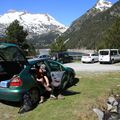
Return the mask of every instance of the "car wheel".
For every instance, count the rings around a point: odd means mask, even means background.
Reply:
[[[73,74],[69,74],[69,79],[68,80],[64,82],[64,88],[66,89],[74,84],[73,81],[74,83],[74,75]]]
[[[113,59],[109,62],[112,64],[114,64],[114,59]]]
[[[38,89],[34,88],[29,91],[29,92],[31,100],[33,104],[37,104],[40,100],[40,94]]]
[[[93,58],[91,63],[94,63],[95,62]]]
[[[69,82],[68,81],[69,85],[73,85],[74,80],[74,76],[75,75],[71,74],[70,73]]]

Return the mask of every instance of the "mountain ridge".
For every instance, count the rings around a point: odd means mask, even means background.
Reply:
[[[20,26],[21,25],[31,33],[32,31],[32,33],[41,34],[49,32],[52,30],[57,31],[64,32],[67,28],[66,26],[62,24],[57,21],[51,16],[48,14],[35,14],[26,12],[11,10],[6,13],[0,16],[0,24],[2,24],[6,27],[15,20],[18,20],[20,22]]]
[[[118,5],[120,2],[119,0],[118,2],[117,2],[109,8],[108,9],[104,9],[104,11],[100,11],[100,10],[95,8],[95,6],[96,4],[84,14],[80,17],[73,21],[71,25],[62,36],[63,40],[69,39],[69,40],[66,44],[67,47],[70,48],[78,48],[91,49],[95,49],[96,45],[97,44],[99,43],[103,33],[106,29],[110,27],[115,20],[116,13],[120,15],[120,9],[119,11],[120,6]],[[101,0],[97,1],[99,2]],[[104,1],[106,0],[102,0]]]

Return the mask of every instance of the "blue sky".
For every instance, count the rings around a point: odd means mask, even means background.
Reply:
[[[53,17],[58,21],[68,26],[76,19],[82,15],[88,10],[92,7],[93,7],[97,0],[0,0],[0,15],[1,15],[5,13],[9,10],[11,9],[19,11],[26,11],[32,13],[47,13]],[[119,0],[109,0],[110,2],[114,3]]]

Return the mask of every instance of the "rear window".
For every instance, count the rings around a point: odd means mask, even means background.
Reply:
[[[109,51],[100,51],[100,55],[108,55],[109,53]]]
[[[58,57],[69,57],[69,54],[67,53],[58,53]]]
[[[98,54],[91,54],[91,56],[98,56]]]
[[[90,54],[85,54],[82,56],[90,56]]]
[[[70,57],[69,56],[67,53],[63,55],[66,57]]]
[[[20,49],[19,51],[16,47],[6,47],[1,49],[0,50],[0,57],[1,55],[0,59],[4,58],[4,60],[11,61],[25,61],[25,59],[21,52],[20,53]]]

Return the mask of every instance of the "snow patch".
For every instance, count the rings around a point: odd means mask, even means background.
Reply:
[[[98,1],[95,6],[95,8],[101,10],[99,11],[103,11],[106,10],[112,6],[112,3],[106,0],[98,0]]]
[[[67,27],[64,25],[55,20],[53,17],[47,14],[33,14],[26,12],[20,12],[13,10],[9,10],[8,12],[3,15],[0,16],[0,24],[6,25],[7,26],[15,20],[18,20],[22,26],[30,32],[33,32],[39,34],[46,33],[50,31],[58,31],[62,32],[66,31]]]

